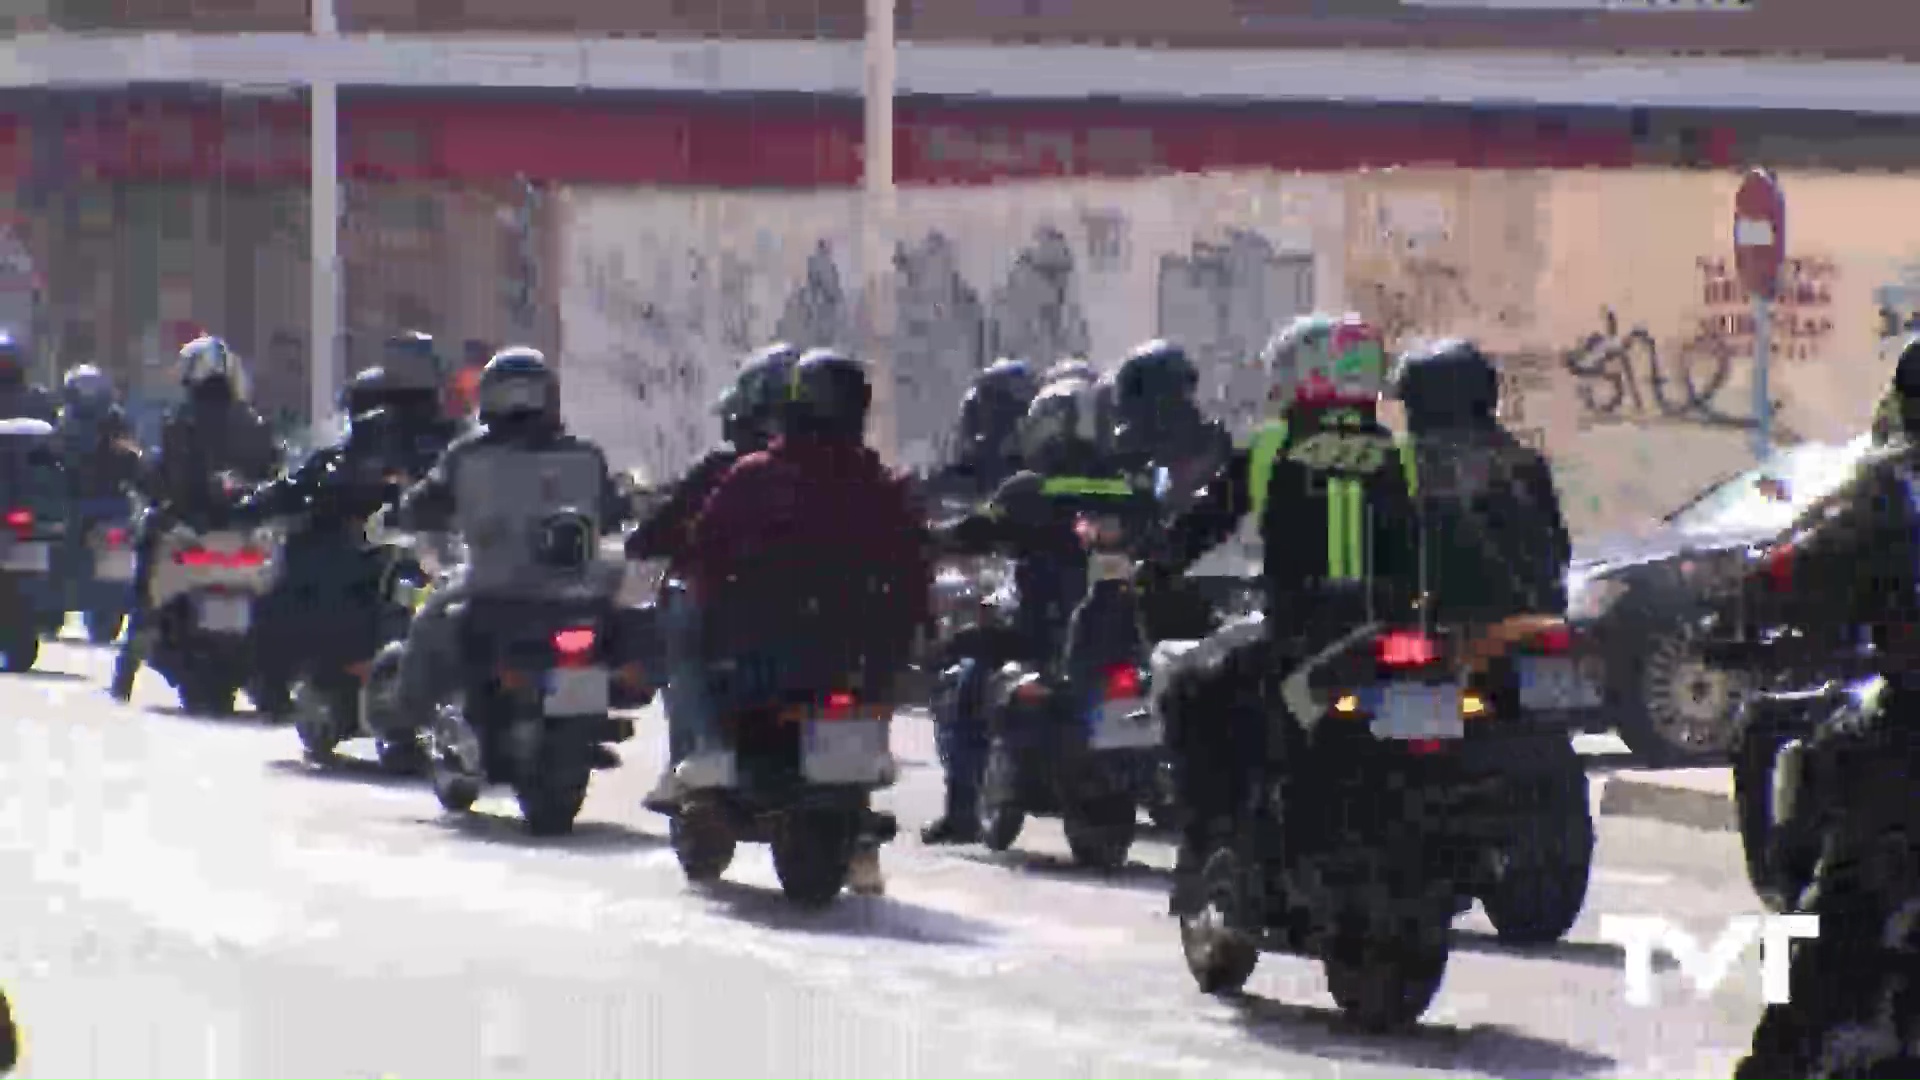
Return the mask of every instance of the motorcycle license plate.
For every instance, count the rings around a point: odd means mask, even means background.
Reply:
[[[251,627],[251,600],[244,597],[216,595],[202,595],[196,599],[196,624],[200,630],[215,633],[246,633]]]
[[[1597,684],[1572,658],[1521,657],[1518,664],[1521,707],[1531,710],[1565,710],[1599,707],[1601,699]]]
[[[546,673],[543,702],[543,713],[549,717],[574,717],[606,714],[610,708],[609,673],[602,667],[556,669]]]
[[[1371,731],[1376,738],[1396,740],[1455,739],[1465,736],[1465,724],[1460,705],[1461,688],[1455,684],[1392,684],[1374,691],[1370,696]]]
[[[1095,582],[1126,581],[1131,579],[1135,568],[1134,560],[1127,555],[1106,553],[1096,553],[1090,557],[1089,571],[1091,580]]]
[[[16,542],[8,550],[4,558],[4,569],[19,572],[46,572],[50,570],[51,558],[50,544],[40,542]]]
[[[803,729],[802,752],[802,773],[807,782],[826,784],[875,784],[885,782],[891,761],[890,740],[890,717],[857,716],[843,719],[806,721]]]
[[[97,554],[95,560],[95,576],[98,580],[116,582],[131,582],[134,577],[134,557],[131,551],[105,551]]]
[[[1135,749],[1157,747],[1163,743],[1162,724],[1144,699],[1111,700],[1094,706],[1088,748],[1096,750]]]

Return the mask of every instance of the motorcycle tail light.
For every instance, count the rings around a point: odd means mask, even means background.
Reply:
[[[1375,653],[1380,666],[1390,669],[1400,669],[1424,667],[1435,662],[1439,654],[1437,643],[1424,632],[1401,630],[1382,634],[1375,640]]]
[[[128,538],[127,531],[122,528],[114,527],[106,530],[103,537],[105,545],[112,549],[118,549],[126,546]]]
[[[226,558],[226,566],[237,569],[253,569],[263,566],[267,560],[267,553],[259,549],[248,547],[235,552]]]
[[[1104,673],[1103,683],[1105,699],[1109,701],[1137,699],[1142,695],[1142,681],[1137,666],[1130,664],[1116,664],[1107,668]]]
[[[35,523],[35,517],[31,510],[24,509],[14,509],[7,511],[5,517],[5,524],[19,536],[23,538],[32,531]]]
[[[264,551],[254,548],[243,548],[229,554],[211,550],[203,547],[182,549],[174,555],[175,562],[182,567],[197,569],[219,568],[228,569],[257,569],[265,564],[267,556]]]
[[[1763,569],[1764,580],[1770,591],[1777,593],[1786,593],[1792,591],[1794,576],[1794,550],[1791,544],[1782,544],[1770,550],[1765,558]]]
[[[584,664],[593,651],[597,638],[596,631],[591,627],[574,627],[554,632],[552,643],[557,658],[562,666],[575,666]]]
[[[829,719],[843,719],[849,717],[858,705],[857,695],[848,691],[836,691],[828,694],[824,701],[824,716]]]
[[[1569,628],[1561,627],[1542,632],[1534,638],[1532,644],[1541,654],[1548,656],[1565,656],[1572,652],[1574,643],[1573,631]]]

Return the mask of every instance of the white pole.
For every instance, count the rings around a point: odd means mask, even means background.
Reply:
[[[859,216],[862,236],[859,277],[868,289],[867,358],[874,384],[871,431],[873,445],[888,462],[898,463],[901,451],[896,402],[896,371],[893,345],[896,328],[895,277],[891,263],[895,207],[894,144],[894,99],[897,89],[896,0],[867,0],[864,46],[864,143],[863,196]]]
[[[316,429],[332,416],[341,357],[342,285],[339,258],[340,204],[338,148],[338,86],[329,81],[315,81],[310,87],[310,339],[308,352],[310,371],[310,418]],[[339,35],[333,0],[311,0],[314,46],[323,49]]]

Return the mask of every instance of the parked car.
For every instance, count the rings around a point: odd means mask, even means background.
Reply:
[[[1569,620],[1596,645],[1604,665],[1604,706],[1582,724],[1590,730],[1615,729],[1634,752],[1649,761],[1672,763],[1714,757],[1724,760],[1746,687],[1739,670],[1708,662],[1700,624],[1719,598],[1738,587],[1749,571],[1750,548],[1772,542],[1806,507],[1836,489],[1870,445],[1864,436],[1846,444],[1805,443],[1781,449],[1763,463],[1716,482],[1638,535],[1612,537],[1577,547],[1569,581]]]

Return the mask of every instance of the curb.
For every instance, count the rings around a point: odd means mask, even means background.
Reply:
[[[1644,777],[1618,773],[1594,779],[1600,785],[1599,812],[1602,816],[1640,818],[1706,831],[1738,832],[1734,801],[1729,780],[1718,786],[1699,786],[1671,782],[1678,776],[1654,774]],[[1678,770],[1682,774],[1725,774],[1727,770],[1703,770]]]

